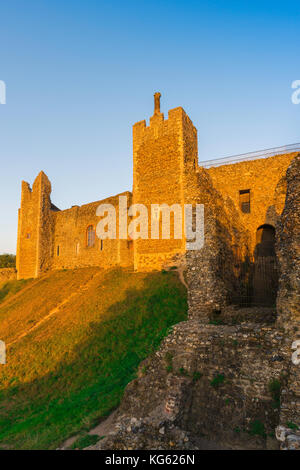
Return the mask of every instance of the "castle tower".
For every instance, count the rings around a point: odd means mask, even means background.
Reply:
[[[49,180],[45,173],[40,172],[34,182],[32,190],[27,182],[22,181],[21,204],[18,215],[18,227],[17,258],[16,262],[18,279],[35,278],[48,268],[50,263],[51,249],[52,222],[51,211],[51,202],[50,198],[51,190],[51,185]]]
[[[176,239],[171,235],[171,239],[161,239],[156,240],[150,239],[151,232],[150,225],[150,204],[169,204],[167,205],[180,204],[182,208],[185,200],[186,176],[190,169],[197,165],[197,131],[192,122],[181,107],[176,108],[169,111],[167,120],[164,119],[164,115],[160,110],[160,93],[154,93],[154,113],[150,120],[150,124],[147,128],[145,119],[133,125],[133,204],[144,204],[148,209],[148,235],[149,239],[138,239],[134,244],[134,263],[135,269],[144,270],[160,269],[166,264],[171,263],[177,255],[185,252],[185,238]]]

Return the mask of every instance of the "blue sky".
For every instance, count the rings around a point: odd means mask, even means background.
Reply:
[[[17,225],[17,211],[20,201],[20,183],[22,179],[32,183],[39,170],[45,170],[53,184],[52,200],[60,209],[93,201],[130,189],[132,185],[132,123],[150,117],[153,111],[153,92],[162,92],[162,111],[166,113],[172,107],[183,106],[199,131],[199,161],[292,143],[300,142],[300,107],[291,103],[291,83],[300,78],[299,55],[300,4],[295,1],[162,1],[40,0],[12,0],[1,3],[0,50],[0,79],[5,81],[7,88],[7,104],[0,106],[0,147],[1,167],[0,206],[1,211],[0,252],[15,252]]]

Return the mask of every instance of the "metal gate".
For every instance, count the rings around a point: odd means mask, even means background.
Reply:
[[[249,258],[239,262],[238,274],[235,291],[233,295],[232,302],[242,307],[259,306],[275,306],[278,286],[278,273],[275,249],[275,228],[269,225],[263,225],[257,229],[256,244],[254,255],[252,259]]]

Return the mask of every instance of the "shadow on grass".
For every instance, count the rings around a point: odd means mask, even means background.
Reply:
[[[46,375],[27,384],[17,385],[4,389],[0,387],[0,448],[31,449],[41,449],[54,448],[71,435],[83,429],[88,429],[118,406],[126,385],[135,377],[139,363],[156,350],[171,326],[187,318],[187,307],[186,292],[175,273],[162,274],[153,272],[144,278],[144,288],[127,290],[123,301],[114,303],[106,312],[101,322],[88,324],[86,333],[87,339],[73,346],[72,351],[66,351],[66,357],[72,357],[72,361],[67,359]],[[22,375],[22,371],[18,371],[17,375]]]
[[[26,280],[15,280],[7,281],[5,284],[4,283],[0,289],[0,303],[7,299],[8,297],[12,296],[17,293],[24,287],[29,283],[33,280],[32,279],[28,279]]]

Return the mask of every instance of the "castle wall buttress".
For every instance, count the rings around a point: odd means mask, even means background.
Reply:
[[[17,262],[18,279],[35,278],[39,276],[50,268],[51,264],[51,249],[53,226],[53,217],[51,211],[51,199],[50,201],[51,186],[50,182],[44,173],[40,172],[34,182],[32,190],[27,182],[22,182],[21,204],[18,217]]]

